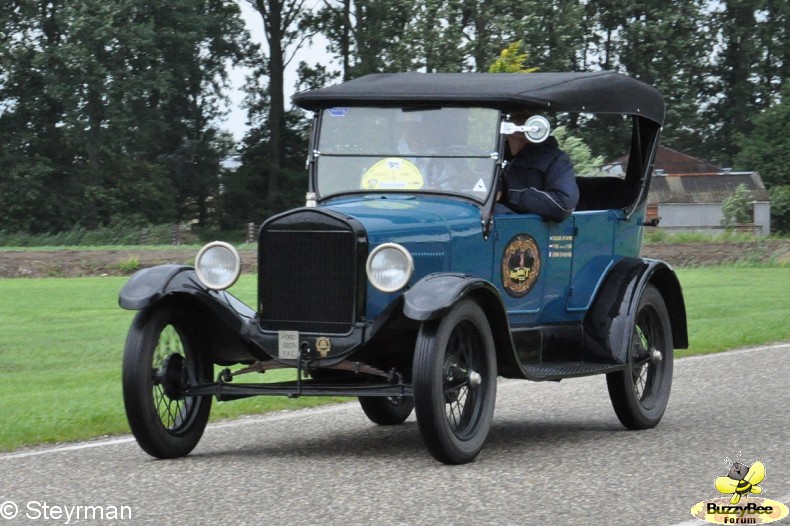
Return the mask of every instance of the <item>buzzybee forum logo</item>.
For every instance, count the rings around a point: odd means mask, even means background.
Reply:
[[[730,467],[726,476],[719,476],[715,478],[714,485],[717,491],[725,496],[707,500],[695,504],[691,509],[691,514],[696,518],[715,524],[766,524],[780,520],[788,516],[788,506],[780,502],[756,496],[764,493],[761,484],[766,477],[766,467],[761,461],[757,460],[749,464],[742,462],[737,457],[735,462],[726,457],[725,461]]]

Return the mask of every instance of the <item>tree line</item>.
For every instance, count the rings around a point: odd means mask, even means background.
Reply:
[[[145,0],[8,0],[0,10],[0,231],[46,232],[101,227],[118,221],[148,223],[195,221],[202,227],[231,228],[303,202],[308,116],[287,104],[287,91],[313,88],[375,72],[418,71],[437,72],[488,71],[508,48],[524,59],[523,68],[541,71],[620,71],[658,87],[668,103],[662,144],[724,166],[759,171],[778,197],[790,195],[790,45],[790,4],[784,0],[676,0],[669,2],[634,0],[520,0],[320,0]],[[244,88],[249,131],[238,143],[219,126],[228,101],[230,67],[243,64],[251,71]],[[610,160],[624,152],[612,150],[613,121],[603,117],[577,131],[572,121],[563,124],[566,132],[577,132],[594,155]],[[294,63],[294,53],[320,35],[332,64]],[[266,37],[262,46],[251,42],[241,17],[240,2],[253,9]],[[285,86],[285,71],[292,67],[298,72],[297,86]],[[223,160],[236,155],[241,165],[232,171],[223,167]]]

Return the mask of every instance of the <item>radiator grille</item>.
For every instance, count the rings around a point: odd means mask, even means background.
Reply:
[[[345,333],[349,331],[354,321],[357,284],[356,235],[349,225],[340,230],[336,223],[329,227],[305,221],[303,230],[299,230],[298,222],[292,219],[286,228],[278,228],[277,224],[267,225],[262,231],[259,246],[259,297],[260,319],[263,328],[269,330],[296,330],[310,332]]]

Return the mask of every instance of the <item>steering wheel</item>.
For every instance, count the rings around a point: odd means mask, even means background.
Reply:
[[[490,159],[490,154],[483,149],[467,145],[454,144],[439,148],[434,152],[438,157],[431,160],[426,171],[426,186],[430,188],[464,192],[487,192],[488,188],[484,185],[486,178],[489,174],[481,167],[481,162]],[[440,157],[445,155],[459,157]],[[482,179],[483,186],[479,185]],[[467,156],[474,156],[472,159]]]

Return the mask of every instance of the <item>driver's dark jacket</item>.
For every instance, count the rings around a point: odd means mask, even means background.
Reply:
[[[552,221],[559,222],[569,216],[578,203],[579,193],[572,164],[568,156],[560,149],[555,137],[549,137],[546,141],[537,144],[529,143],[522,148],[506,167],[503,178],[501,203],[516,213],[534,213]]]

